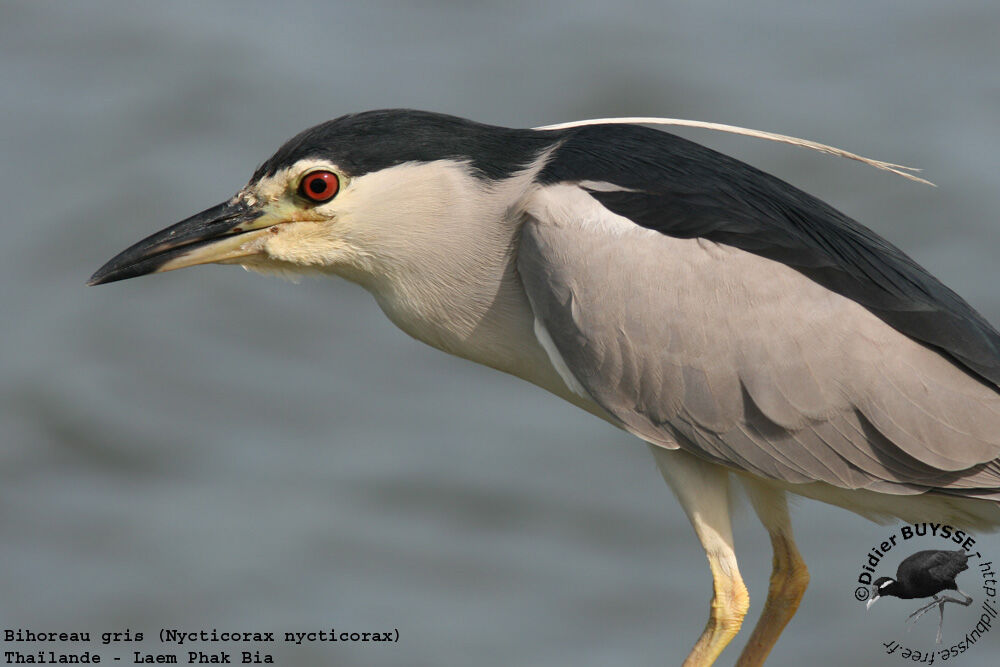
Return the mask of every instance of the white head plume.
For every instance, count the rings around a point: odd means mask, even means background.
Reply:
[[[710,122],[658,117],[622,117],[581,120],[532,128],[536,130],[557,130],[594,125],[611,124],[661,125],[684,126],[719,131],[775,141],[808,148],[832,155],[846,158],[864,163],[877,168],[891,172],[911,180],[933,186],[933,183],[908,172],[920,171],[920,169],[868,158],[848,151],[813,141],[790,136],[735,126]]]

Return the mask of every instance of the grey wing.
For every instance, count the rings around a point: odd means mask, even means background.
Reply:
[[[764,477],[795,483],[821,481],[843,488],[906,494],[936,489],[964,495],[989,494],[1000,489],[1000,394],[937,352],[899,332],[854,301],[824,287],[782,263],[723,244],[698,238],[678,239],[641,227],[607,209],[576,184],[560,184],[539,188],[528,204],[518,254],[518,269],[536,319],[536,328],[569,379],[632,433],[659,446],[686,449],[701,456]]]

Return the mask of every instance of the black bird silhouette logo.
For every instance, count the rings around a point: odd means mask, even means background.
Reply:
[[[890,596],[906,599],[933,597],[933,601],[917,609],[907,617],[907,622],[915,622],[933,607],[938,606],[940,617],[936,641],[939,645],[942,640],[943,616],[944,604],[951,602],[968,607],[974,599],[959,589],[955,581],[957,575],[968,568],[968,556],[962,548],[956,551],[940,550],[924,550],[916,552],[904,559],[898,566],[895,578],[887,577],[880,577],[873,582],[871,595],[866,606],[867,610],[881,597]],[[966,599],[961,600],[946,594],[945,591],[955,591]]]

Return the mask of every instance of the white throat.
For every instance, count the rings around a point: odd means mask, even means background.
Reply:
[[[524,378],[562,396],[570,393],[534,335],[534,316],[515,270],[516,243],[523,212],[520,206],[510,207],[510,202],[522,202],[532,189],[533,178],[544,163],[544,154],[532,165],[507,180],[485,186],[465,163],[443,160],[430,163],[407,163],[353,179],[351,187],[359,196],[345,196],[337,224],[343,226],[349,239],[370,262],[360,272],[356,265],[337,272],[367,287],[388,317],[406,333],[434,347]]]

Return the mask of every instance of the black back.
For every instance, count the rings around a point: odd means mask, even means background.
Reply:
[[[546,183],[587,180],[604,181],[636,190],[632,192],[590,192],[602,205],[642,226],[679,238],[701,237],[738,248],[787,264],[820,284],[855,301],[904,334],[942,352],[971,375],[1000,387],[1000,334],[965,301],[888,241],[821,201],[779,179],[732,158],[670,134],[637,126],[601,125],[563,131],[564,142],[540,177]]]

